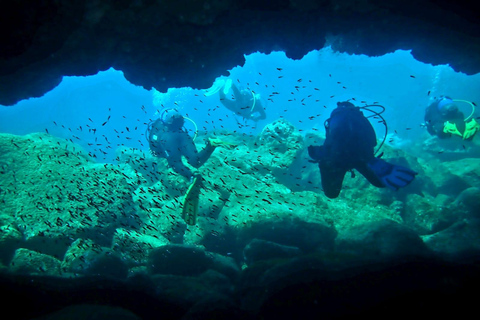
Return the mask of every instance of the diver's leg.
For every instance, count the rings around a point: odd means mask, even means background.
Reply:
[[[181,158],[174,158],[170,157],[166,159],[169,165],[174,171],[190,180],[193,175],[192,171],[187,167],[182,162]]]
[[[334,165],[329,165],[324,161],[319,163],[320,172],[321,176],[322,187],[325,194],[329,198],[334,198],[338,197],[342,188],[344,177],[348,169],[342,168],[338,168]]]

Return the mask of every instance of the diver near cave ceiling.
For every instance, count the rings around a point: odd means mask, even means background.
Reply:
[[[221,102],[226,108],[245,119],[250,120],[257,121],[266,119],[266,113],[261,101],[260,95],[250,90],[246,89],[239,90],[230,78],[226,80],[220,79],[215,82],[213,86],[205,92],[206,96],[219,92],[219,97]],[[228,98],[227,95],[231,90],[233,92],[232,99]]]
[[[214,151],[216,147],[223,147],[228,149],[232,149],[236,146],[218,139],[209,138],[204,148],[199,152],[195,145],[194,140],[196,136],[192,138],[184,127],[185,119],[194,122],[180,114],[176,109],[164,109],[159,118],[149,123],[147,127],[146,135],[152,155],[161,158],[165,158],[172,169],[176,172],[190,180],[191,184],[186,194],[183,207],[183,216],[187,223],[191,225],[195,225],[198,206],[198,199],[202,178],[198,171],[193,173],[183,162],[182,157],[185,157],[188,163],[193,167],[198,169],[207,161]]]
[[[473,117],[475,110],[475,105],[471,102],[463,100],[455,100],[443,95],[437,99],[427,107],[424,118],[426,127],[428,131],[432,136],[436,136],[442,139],[451,137],[452,136],[458,136],[465,140],[472,140],[475,135],[480,129],[480,125]],[[455,103],[458,102],[463,102],[468,104],[473,108],[471,113],[466,119]]]
[[[309,155],[319,166],[323,190],[326,196],[330,198],[336,198],[340,193],[345,175],[348,171],[357,170],[373,185],[380,188],[387,187],[395,190],[404,187],[413,181],[417,173],[408,168],[402,166],[391,164],[380,158],[382,153],[376,158],[375,154],[380,148],[383,142],[375,152],[374,148],[377,144],[375,132],[367,117],[363,116],[362,109],[373,112],[376,117],[381,114],[368,109],[372,106],[357,107],[349,102],[337,102],[337,108],[332,111],[330,118],[325,121],[326,137],[323,146],[308,146]]]

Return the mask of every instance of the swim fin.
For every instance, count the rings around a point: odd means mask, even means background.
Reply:
[[[212,86],[212,87],[209,88],[204,90],[204,95],[206,96],[210,96],[216,93],[221,90],[224,86],[225,84],[225,80],[221,79],[217,79]]]
[[[235,144],[224,141],[218,138],[209,138],[209,140],[210,144],[214,147],[222,147],[228,150],[231,150],[237,147],[237,145]]]
[[[231,79],[227,79],[223,88],[223,92],[226,96],[230,90],[232,86],[232,81]]]
[[[185,221],[188,225],[195,225],[197,217],[198,211],[199,196],[201,185],[201,179],[203,179],[199,176],[194,178],[192,183],[188,189],[185,196],[183,203],[182,210],[182,216]]]
[[[372,170],[375,175],[382,183],[386,187],[396,190],[400,188],[404,187],[413,181],[415,177],[418,173],[408,168],[398,165],[394,165],[387,162],[382,159],[378,158],[374,158],[367,163],[367,166]]]

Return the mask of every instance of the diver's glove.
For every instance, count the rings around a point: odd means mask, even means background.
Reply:
[[[462,135],[457,128],[455,123],[452,123],[448,121],[447,120],[444,124],[443,132],[446,133],[448,133],[460,136],[461,138],[462,136]]]
[[[376,176],[383,184],[385,186],[395,190],[404,187],[414,180],[415,176],[419,173],[413,171],[410,169],[402,166],[390,164],[382,159],[378,158],[374,158],[367,163],[368,167],[373,171]]]
[[[471,139],[476,133],[476,132],[480,131],[480,125],[475,119],[471,119],[470,121],[465,124],[466,126],[463,138],[465,140]]]
[[[237,145],[235,144],[223,141],[221,139],[215,138],[209,138],[209,141],[212,146],[216,148],[217,147],[222,147],[226,149],[231,150],[237,147]]]
[[[197,171],[195,171],[190,178],[189,182],[192,184],[193,183],[201,182],[202,180],[202,175]]]

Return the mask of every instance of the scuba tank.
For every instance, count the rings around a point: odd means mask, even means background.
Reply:
[[[161,133],[168,130],[169,126],[179,117],[175,117],[175,115],[179,115],[184,119],[189,121],[193,123],[195,130],[193,140],[195,141],[198,133],[198,129],[196,123],[188,117],[181,116],[177,109],[173,108],[167,108],[162,111],[157,119],[151,120],[148,124],[145,132],[145,136],[152,152],[155,156],[167,158],[169,156],[167,151],[163,147],[160,138]],[[181,126],[182,130],[187,131],[183,124]],[[169,116],[167,112],[171,112],[172,117],[166,117]]]

